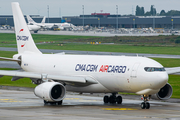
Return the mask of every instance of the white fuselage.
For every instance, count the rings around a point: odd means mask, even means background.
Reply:
[[[41,27],[36,25],[28,25],[29,30],[32,31],[39,31],[37,30],[41,29]]]
[[[145,91],[146,94],[153,94],[158,92],[160,88],[166,84],[168,80],[168,76],[166,71],[159,71],[149,72],[145,71],[144,67],[150,67],[163,68],[163,66],[157,62],[151,59],[143,57],[138,57],[116,56],[109,56],[87,55],[67,55],[45,54],[22,54],[22,62],[21,67],[26,71],[30,72],[34,72],[44,74],[58,75],[79,76],[87,76],[92,78],[98,82],[98,84],[93,84],[85,86],[79,87],[71,85],[66,85],[67,90],[71,91],[80,92],[87,92],[91,93],[95,92],[97,93],[101,92],[105,93],[112,92],[130,92],[137,93],[143,91],[140,94]]]
[[[53,26],[57,26],[61,29],[67,28],[71,28],[71,24],[69,23],[36,23],[37,25],[41,25],[45,27],[45,28],[49,28],[49,29],[53,27]]]

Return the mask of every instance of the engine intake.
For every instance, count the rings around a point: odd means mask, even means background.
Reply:
[[[169,99],[172,95],[173,91],[172,86],[168,83],[162,88],[161,88],[159,92],[153,95],[152,96],[153,99],[161,100],[165,100]]]
[[[46,82],[44,83],[43,83],[37,86],[34,90],[34,94],[39,97],[47,101],[51,102],[60,101],[64,99],[66,93],[66,89],[65,89],[64,85],[60,84],[62,83],[54,82]]]

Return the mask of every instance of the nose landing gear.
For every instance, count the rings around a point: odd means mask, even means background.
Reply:
[[[121,96],[117,96],[116,98],[116,94],[118,93],[111,93],[113,94],[109,97],[110,96],[104,96],[104,100],[103,98],[104,102],[105,103],[116,104],[114,103],[121,104],[122,102],[122,97]]]
[[[150,107],[150,103],[146,101],[149,101],[148,97],[149,98],[151,97],[147,95],[143,95],[143,100],[145,101],[141,103],[141,108],[144,109],[149,109]]]

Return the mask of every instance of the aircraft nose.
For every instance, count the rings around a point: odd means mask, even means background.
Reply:
[[[162,88],[168,81],[169,78],[167,73],[166,72],[162,73],[159,73],[156,78],[154,82],[156,83],[154,84],[155,86],[154,85],[155,89],[157,89]]]

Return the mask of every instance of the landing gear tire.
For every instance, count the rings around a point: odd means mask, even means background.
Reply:
[[[104,100],[103,98],[104,103],[108,103],[109,101],[109,97],[108,96],[104,96]]]
[[[146,102],[145,104],[147,110],[148,108],[149,110],[150,106],[149,102]]]
[[[150,107],[150,106],[149,102],[142,102],[141,104],[141,108],[144,109],[149,109]]]
[[[143,100],[145,101],[141,103],[141,108],[144,109],[149,109],[150,107],[150,103],[146,101],[150,101],[149,100],[151,97],[151,95],[143,95]]]
[[[57,102],[58,105],[62,105],[62,101],[63,103],[62,99],[61,101]]]
[[[51,105],[56,105],[56,102],[50,102]]]
[[[145,109],[145,103],[143,101],[141,104],[141,108],[144,109]]]
[[[38,85],[42,83],[42,80],[40,79],[39,78],[36,82]]]
[[[34,31],[34,33],[38,33],[38,31]]]
[[[121,104],[122,102],[122,97],[120,96],[119,95],[116,99],[117,104]]]
[[[54,105],[62,105],[63,100],[56,102],[48,102],[44,100],[44,105],[49,105],[47,104]]]
[[[111,95],[109,99],[109,101],[111,104],[115,104],[116,102],[116,96]]]
[[[121,96],[117,96],[116,98],[116,93],[111,93],[113,94],[109,97],[110,96],[104,96],[104,100],[103,98],[104,103],[108,104],[107,103],[113,104],[118,103],[116,104],[121,104],[122,102],[122,97]]]
[[[47,105],[48,103],[48,102],[44,100],[44,105]]]

